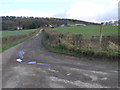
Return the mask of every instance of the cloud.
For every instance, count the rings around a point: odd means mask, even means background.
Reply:
[[[6,2],[1,5],[4,5],[3,9],[1,11],[0,15],[7,16],[27,16],[44,17],[54,17],[65,18],[76,19],[88,21],[95,21],[97,22],[109,20],[116,20],[118,17],[118,9],[117,11],[118,5],[118,0],[1,0],[2,2]],[[24,4],[26,5],[25,9],[24,7],[15,6],[17,7],[15,8],[13,8],[14,5],[18,5],[16,4]],[[46,2],[42,4],[47,4],[48,7],[41,7],[41,2]],[[59,5],[60,6],[64,6],[59,8],[58,8],[57,4],[59,4]],[[36,2],[38,5],[39,6],[34,6],[34,5]],[[26,2],[28,3],[27,6],[25,3]],[[58,3],[55,2],[62,2],[63,3]],[[32,2],[29,4],[28,2]],[[32,1],[33,3],[34,1],[34,4],[33,5]],[[60,5],[60,4],[64,4],[62,5]],[[7,3],[10,2],[12,3]],[[67,1],[67,5],[66,3]],[[65,5],[65,9],[64,7]],[[32,6],[34,7],[31,7]],[[38,8],[35,8],[36,7]]]
[[[8,9],[11,8],[11,6],[7,4],[2,7]]]
[[[0,13],[0,16],[28,16],[41,17],[51,17],[52,15],[52,14],[44,12],[37,12],[27,9],[21,9],[19,10],[12,11],[5,13]]]
[[[67,2],[72,0],[1,0],[1,2]]]
[[[84,19],[92,19],[97,15],[101,13],[103,9],[101,6],[94,3],[88,2],[77,2],[79,3],[75,3],[66,13],[69,17],[73,18]]]
[[[112,0],[107,1],[109,0],[104,1],[106,0],[99,2],[101,1],[91,0],[92,1],[84,0],[84,1],[82,0],[80,1],[79,1],[75,3],[64,12],[56,14],[55,16],[58,17],[62,16],[63,17],[73,18],[76,19],[88,21],[94,21],[96,22],[110,20],[114,20],[118,19],[118,13],[117,6],[118,8],[118,3],[117,1],[113,2]]]
[[[118,20],[118,8],[116,8],[112,9],[112,10],[105,13],[99,14],[101,15],[95,16],[97,17],[96,20],[99,21],[107,21],[114,20]]]
[[[68,11],[66,10],[64,11],[62,11],[53,15],[54,16],[59,18],[60,16],[60,18],[63,17],[63,18],[67,17],[68,19],[68,16],[66,12]]]

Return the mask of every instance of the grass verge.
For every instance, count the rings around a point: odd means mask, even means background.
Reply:
[[[16,41],[9,44],[5,45],[2,46],[2,51],[0,51],[1,52],[2,52],[18,44],[23,42],[28,39],[32,37],[33,36],[29,36],[27,37],[26,37]]]
[[[86,56],[90,57],[88,56],[93,57],[100,57],[104,58],[104,57],[113,59],[114,58],[118,58],[120,53],[120,52],[108,51],[102,50],[98,50],[90,49],[92,50],[88,49],[90,50],[87,49],[79,48],[75,46],[70,49],[66,48],[66,45],[64,48],[64,44],[62,47],[61,45],[57,47],[54,47],[50,45],[48,45],[48,41],[46,37],[43,37],[42,39],[42,43],[46,49],[47,48],[49,51],[62,54],[66,54],[67,55],[80,57],[83,56],[88,57]]]
[[[50,51],[57,53],[66,54],[72,56],[84,56],[82,54],[74,52],[71,52],[67,49],[62,49],[58,47],[53,47],[49,45],[48,45],[47,41],[48,43],[48,41],[46,37],[43,37],[42,39],[42,43],[44,47],[48,49]]]
[[[32,34],[32,35],[22,38],[18,40],[5,45],[1,45],[0,48],[0,53],[16,45],[23,42],[28,39],[35,35],[39,30],[37,30],[37,31]]]

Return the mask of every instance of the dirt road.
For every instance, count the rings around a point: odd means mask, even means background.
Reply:
[[[41,43],[42,33],[38,33],[37,35],[21,44],[18,45],[2,53],[2,87],[5,88],[106,88],[117,87],[118,85],[118,65],[117,60],[113,60],[101,59],[89,57],[79,57],[81,58],[54,53],[48,51],[43,47]]]

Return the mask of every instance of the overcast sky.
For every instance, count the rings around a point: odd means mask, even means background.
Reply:
[[[53,17],[66,18],[82,20],[89,21],[94,21],[98,22],[112,20],[117,20],[118,18],[118,1],[120,0],[0,0],[0,16],[27,16],[44,17]]]

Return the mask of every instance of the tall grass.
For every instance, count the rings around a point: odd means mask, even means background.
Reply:
[[[34,32],[30,32],[26,34],[17,36],[14,36],[4,37],[1,39],[5,40],[7,41],[2,41],[5,43],[1,43],[0,52],[2,52],[20,43],[21,43],[26,40],[30,38],[34,35],[39,32],[39,28],[38,30],[34,30]],[[3,44],[3,45],[2,46],[2,44]]]
[[[2,51],[0,51],[1,52],[2,52],[18,44],[23,42],[28,39],[32,37],[33,36],[27,36],[29,37],[25,37],[14,42],[12,42],[6,45],[2,45]]]
[[[76,56],[81,56],[81,54],[86,55],[104,56],[108,56],[109,57],[114,56],[112,57],[117,57],[120,53],[117,49],[116,47],[114,51],[112,48],[108,48],[111,44],[108,43],[108,45],[104,46],[105,43],[106,45],[106,41],[107,41],[107,42],[111,40],[108,39],[106,40],[106,37],[105,40],[105,41],[102,42],[103,44],[104,45],[100,48],[99,49],[99,44],[100,43],[95,43],[99,41],[96,39],[89,39],[85,40],[87,39],[82,39],[81,42],[80,41],[78,45],[77,42],[74,46],[71,42],[73,42],[72,37],[71,39],[67,39],[65,35],[62,33],[48,30],[45,30],[44,32],[44,36],[45,40],[43,40],[44,44],[44,46],[50,50],[51,51],[56,52],[63,53]],[[111,46],[113,47],[117,46],[118,41],[115,45],[115,43],[111,41],[113,45]],[[97,44],[97,46],[95,45]],[[112,40],[112,37],[111,38]]]

